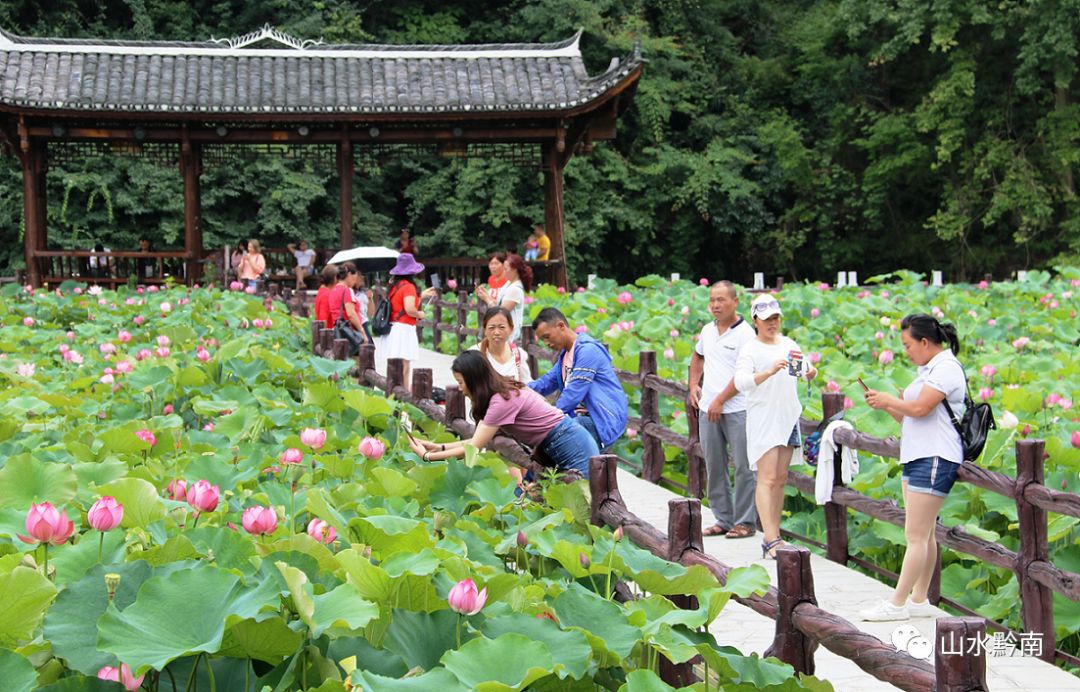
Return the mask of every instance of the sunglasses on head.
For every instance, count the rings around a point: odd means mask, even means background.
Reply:
[[[779,309],[780,306],[777,300],[769,300],[755,303],[752,308],[752,312],[756,314],[772,309]]]

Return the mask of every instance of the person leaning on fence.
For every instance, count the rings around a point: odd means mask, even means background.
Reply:
[[[396,279],[388,290],[387,299],[390,303],[391,328],[389,333],[378,338],[377,347],[388,358],[401,358],[405,360],[404,375],[405,382],[411,382],[411,362],[419,359],[420,355],[416,326],[417,320],[424,319],[425,315],[420,308],[420,299],[435,296],[435,289],[429,287],[420,294],[413,282],[414,277],[424,271],[424,265],[416,261],[410,253],[400,253],[395,265],[388,273]]]
[[[104,278],[112,275],[114,266],[114,260],[111,255],[101,256],[91,254],[88,260],[89,273],[92,278]],[[101,243],[96,243],[93,249],[93,253],[110,253],[113,251]]]
[[[548,307],[540,311],[532,325],[537,337],[551,349],[558,351],[556,363],[549,371],[528,386],[544,396],[559,392],[555,406],[571,417],[577,417],[580,424],[589,431],[601,450],[607,449],[625,432],[628,418],[628,399],[614,370],[611,357],[605,346],[585,333],[579,334],[569,327],[566,317],[556,308]]]
[[[333,264],[329,264],[325,266],[320,275],[320,286],[317,291],[314,303],[314,319],[323,321],[326,328],[332,328],[334,323],[330,323],[329,294],[337,282],[338,274],[338,266]]]
[[[938,514],[955,481],[964,455],[959,434],[943,404],[946,400],[956,416],[963,417],[966,382],[964,369],[956,357],[961,348],[954,325],[941,323],[930,314],[911,314],[901,320],[901,338],[906,354],[917,367],[916,377],[903,391],[902,398],[874,390],[866,390],[864,397],[871,408],[886,411],[901,425],[900,460],[902,467],[902,490],[905,509],[905,535],[907,544],[898,581],[892,597],[860,613],[861,619],[869,621],[905,620],[912,616],[932,616],[932,608],[927,599],[937,555],[935,532]]]
[[[470,399],[472,416],[477,425],[470,440],[439,444],[419,439],[409,441],[413,451],[428,462],[464,456],[466,443],[482,449],[500,432],[537,451],[560,470],[575,472],[587,479],[589,475],[588,460],[600,452],[592,436],[573,419],[551,405],[540,395],[516,380],[500,376],[478,350],[467,350],[453,360],[452,372],[463,394]],[[526,479],[519,467],[511,465],[508,470],[518,483],[517,495],[526,490]]]
[[[755,502],[756,478],[747,458],[746,417],[745,396],[737,391],[734,384],[735,365],[740,348],[755,337],[754,329],[738,314],[738,298],[735,286],[726,280],[711,285],[709,296],[709,310],[714,320],[703,327],[691,358],[689,404],[699,409],[698,430],[706,465],[709,507],[717,522],[702,531],[705,536],[726,535],[728,539],[754,536],[757,522]],[[734,506],[729,477],[729,444],[731,449],[730,456],[735,471]]]
[[[761,294],[751,302],[751,313],[757,336],[741,347],[736,362],[734,381],[737,390],[746,394],[746,422],[747,456],[751,468],[757,472],[755,503],[764,536],[762,544],[763,558],[775,559],[775,550],[784,543],[780,537],[780,523],[788,470],[795,449],[801,446],[799,420],[802,408],[798,395],[797,384],[799,377],[813,379],[818,372],[802,359],[800,347],[791,339],[781,334],[781,308],[774,294]]]
[[[527,354],[510,339],[514,324],[511,313],[503,306],[489,307],[483,315],[481,326],[482,340],[472,349],[481,351],[498,374],[527,384],[532,380],[527,361]]]
[[[316,254],[314,250],[310,249],[306,241],[301,239],[298,247],[294,244],[287,244],[288,251],[292,253],[296,261],[296,265],[294,270],[296,277],[296,291],[304,290],[306,285],[305,282],[306,277],[313,274]]]

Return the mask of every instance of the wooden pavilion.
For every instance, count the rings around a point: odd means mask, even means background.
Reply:
[[[240,37],[202,42],[130,41],[18,37],[0,30],[0,137],[6,150],[21,160],[24,186],[25,251],[28,281],[36,286],[68,277],[56,275],[54,257],[88,255],[84,250],[48,251],[45,174],[50,164],[80,156],[139,155],[179,168],[184,184],[184,252],[157,254],[182,257],[188,282],[198,278],[204,253],[200,209],[200,177],[203,167],[250,149],[273,153],[319,150],[331,153],[340,177],[340,246],[353,246],[352,185],[357,157],[376,163],[388,156],[426,151],[445,156],[500,156],[544,171],[545,225],[551,238],[556,282],[566,285],[562,172],[574,153],[591,151],[594,141],[614,138],[617,118],[629,106],[644,64],[638,48],[622,59],[614,58],[604,73],[589,77],[579,49],[580,34],[559,43],[462,45],[332,45],[297,39],[268,26]]]

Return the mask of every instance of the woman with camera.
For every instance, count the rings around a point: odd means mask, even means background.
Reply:
[[[964,455],[960,436],[946,407],[946,402],[958,418],[963,416],[966,382],[964,370],[957,358],[960,348],[955,325],[942,323],[929,314],[911,314],[901,320],[901,338],[906,354],[917,367],[915,380],[903,390],[903,398],[869,389],[863,395],[871,408],[886,411],[901,425],[900,460],[902,467],[902,490],[905,509],[905,534],[907,545],[898,581],[892,597],[859,613],[864,621],[905,620],[912,616],[931,616],[934,611],[926,598],[937,557],[935,529],[939,512],[956,479]]]
[[[740,347],[735,369],[734,382],[737,390],[746,394],[746,422],[747,456],[751,467],[757,474],[755,502],[764,537],[761,548],[763,558],[775,559],[775,550],[784,543],[780,538],[780,522],[788,470],[794,450],[801,445],[798,423],[802,408],[796,386],[800,378],[813,379],[818,373],[808,362],[804,362],[800,347],[791,339],[781,334],[781,308],[774,294],[761,294],[751,302],[751,314],[757,337]]]

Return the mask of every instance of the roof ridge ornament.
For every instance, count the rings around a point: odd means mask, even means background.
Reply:
[[[255,44],[265,39],[269,39],[297,50],[304,50],[311,46],[316,46],[324,43],[321,38],[316,40],[306,39],[300,39],[285,33],[267,23],[258,30],[230,38],[210,38],[210,42],[227,46],[231,49],[241,48]]]

